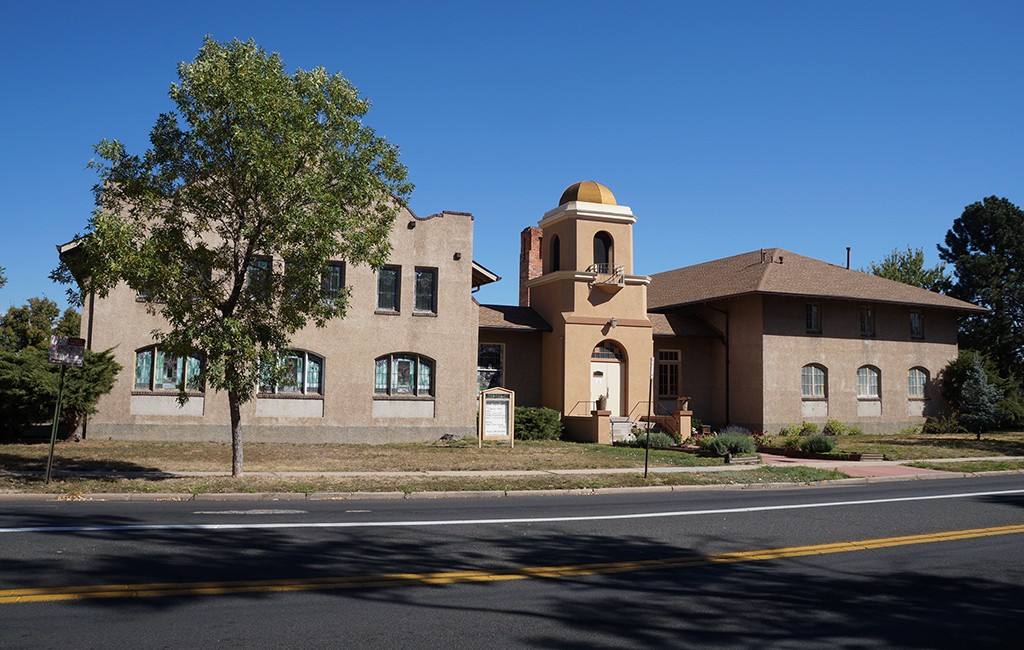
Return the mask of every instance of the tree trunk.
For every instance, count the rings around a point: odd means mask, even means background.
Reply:
[[[240,402],[237,395],[232,391],[228,390],[228,394],[231,425],[232,459],[232,477],[240,477],[243,473],[243,454],[242,435],[240,417]]]

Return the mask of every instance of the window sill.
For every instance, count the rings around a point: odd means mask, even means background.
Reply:
[[[175,390],[146,390],[134,389],[130,392],[132,396],[172,396],[177,397],[180,393]],[[205,392],[186,391],[186,395],[191,398],[194,397],[203,397]]]
[[[324,398],[322,394],[318,393],[309,394],[295,393],[261,393],[256,394],[256,399],[273,399],[296,400],[323,400]]]
[[[860,402],[880,402],[882,401],[880,397],[872,397],[858,396],[857,399]]]
[[[803,397],[800,399],[804,402],[828,402],[828,397]]]
[[[378,315],[399,316],[401,312],[394,310],[389,310],[377,309],[373,312]]]
[[[437,317],[437,312],[427,312],[419,311],[421,312],[414,311],[412,314],[413,317]]]
[[[382,401],[392,401],[396,400],[403,401],[434,401],[435,397],[431,395],[426,396],[410,395],[392,395],[374,394],[373,400]]]
[[[925,397],[907,397],[908,401],[917,402],[926,402],[931,401],[931,398]]]

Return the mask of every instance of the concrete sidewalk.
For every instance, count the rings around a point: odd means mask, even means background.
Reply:
[[[962,472],[907,467],[908,463],[916,462],[949,463],[964,461],[993,460],[1022,460],[1022,457],[988,457],[890,461],[854,461],[796,458],[760,452],[761,463],[737,462],[723,465],[649,468],[649,473],[697,473],[741,471],[763,466],[801,466],[837,470],[854,477],[885,477],[947,475],[958,475]],[[618,474],[635,474],[643,468],[598,468],[592,469],[506,470],[343,471],[246,471],[245,477],[288,478],[320,477],[327,478],[373,478],[472,477],[481,478]],[[54,478],[70,477],[91,478],[109,477],[149,479],[228,477],[230,472],[169,471],[67,471],[58,470],[53,473]],[[8,471],[0,470],[0,476],[36,476],[39,472]]]

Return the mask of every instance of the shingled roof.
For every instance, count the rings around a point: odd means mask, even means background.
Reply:
[[[504,329],[534,331],[552,331],[552,326],[530,307],[499,305],[481,305],[479,307],[479,327],[487,329]]]
[[[977,312],[986,310],[966,302],[916,287],[796,254],[779,248],[757,250],[653,275],[648,290],[648,309],[655,310],[753,294],[762,294],[841,299],[922,306]]]
[[[652,332],[654,336],[678,336],[695,337],[722,338],[722,333],[700,319],[687,315],[675,313],[666,314],[656,313],[648,313],[648,318],[652,324]]]

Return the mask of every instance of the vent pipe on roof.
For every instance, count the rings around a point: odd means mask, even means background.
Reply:
[[[761,260],[761,264],[764,264],[766,259],[766,254],[764,249],[762,248],[760,251]]]
[[[846,249],[846,269],[848,270],[850,269],[851,257],[851,247],[847,246]]]

